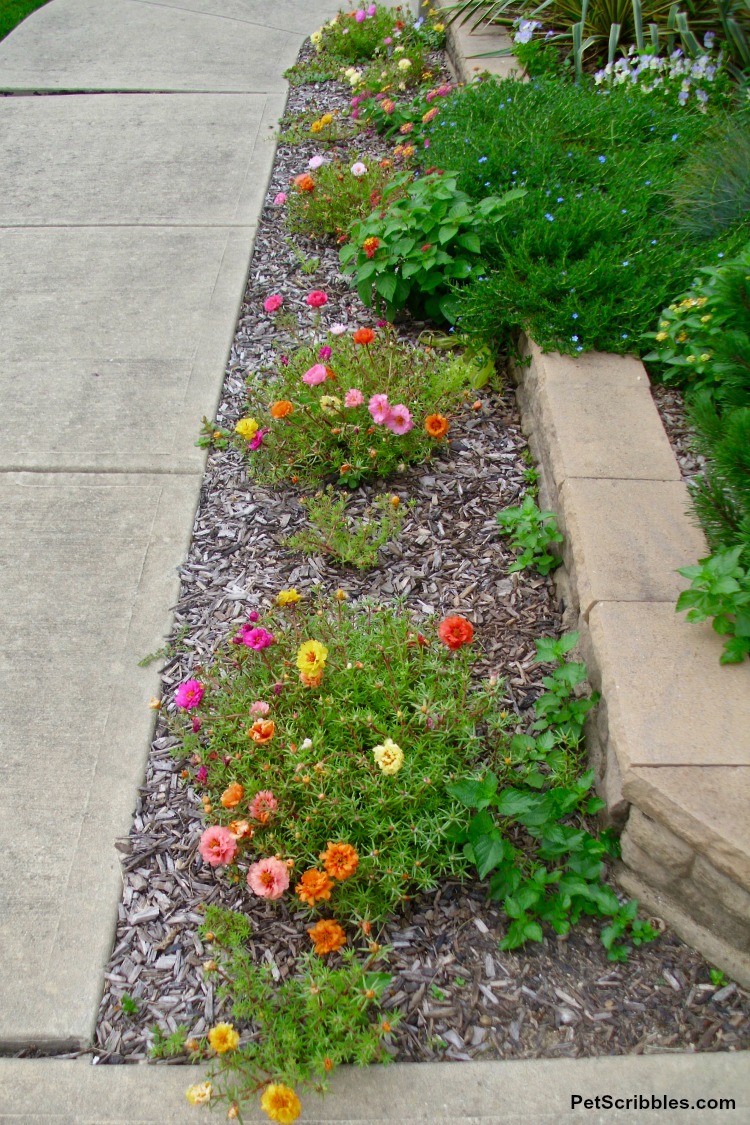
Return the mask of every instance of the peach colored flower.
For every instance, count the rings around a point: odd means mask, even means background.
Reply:
[[[448,420],[442,414],[432,414],[427,417],[425,421],[425,430],[429,436],[438,440],[443,438],[447,434],[449,426]]]
[[[273,738],[275,731],[275,724],[273,720],[256,720],[248,732],[248,735],[256,744],[261,745],[267,743]]]
[[[283,894],[289,887],[289,876],[286,864],[273,858],[266,858],[248,867],[247,882],[251,890],[258,896],[274,900],[281,898]]]
[[[291,414],[294,408],[292,402],[288,400],[280,400],[273,403],[270,409],[271,416],[275,419],[281,419]]]
[[[332,877],[342,881],[354,874],[357,869],[359,862],[358,854],[354,847],[347,843],[333,843],[329,841],[326,849],[319,857],[323,861],[326,872]]]
[[[251,714],[256,714],[267,715],[270,710],[270,706],[266,701],[254,701],[250,708]]]
[[[300,670],[299,679],[304,686],[313,687],[318,687],[322,681],[323,675],[323,669],[313,674],[309,674]]]
[[[364,397],[360,389],[352,388],[347,391],[344,400],[345,406],[349,408],[353,408],[363,404],[364,400]]]
[[[220,801],[223,807],[230,809],[236,808],[242,800],[244,796],[244,787],[239,783],[235,782],[230,784],[221,795]]]
[[[231,863],[237,851],[237,843],[228,829],[220,826],[212,826],[205,830],[200,838],[199,850],[204,862],[214,867]]]
[[[245,820],[236,820],[229,823],[228,830],[236,840],[252,839],[255,831]]]
[[[340,949],[346,942],[346,934],[342,927],[335,921],[331,919],[325,919],[316,923],[313,927],[309,927],[307,931],[313,941],[315,953],[322,956]]]
[[[295,888],[296,895],[304,902],[311,906],[320,900],[330,900],[332,884],[328,874],[312,868],[304,873]]]
[[[201,1105],[208,1104],[211,1099],[213,1091],[213,1087],[210,1082],[206,1081],[199,1084],[194,1084],[188,1087],[186,1091],[186,1098],[191,1105]]]
[[[289,1087],[279,1084],[269,1084],[266,1089],[261,1099],[261,1107],[270,1119],[280,1125],[291,1125],[299,1117],[302,1108],[301,1103],[294,1090]]]
[[[259,791],[253,798],[249,807],[249,814],[251,818],[265,824],[270,820],[271,816],[278,808],[278,802],[272,791]]]
[[[469,621],[459,615],[455,615],[445,618],[438,627],[438,634],[441,640],[452,650],[456,650],[471,642],[473,638],[473,627]]]

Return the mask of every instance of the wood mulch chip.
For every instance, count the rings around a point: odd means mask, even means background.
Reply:
[[[425,616],[460,611],[475,623],[483,667],[505,677],[507,701],[523,730],[540,689],[540,673],[533,661],[535,636],[561,633],[561,610],[552,579],[507,573],[512,556],[496,529],[497,511],[517,503],[524,491],[525,450],[514,393],[481,391],[482,408],[452,426],[450,449],[429,464],[412,468],[388,483],[388,490],[416,501],[399,538],[382,550],[380,568],[365,574],[332,566],[323,558],[295,555],[285,548],[285,539],[304,525],[305,515],[295,490],[259,487],[249,479],[243,459],[234,451],[211,451],[174,619],[173,650],[163,666],[165,698],[257,607],[268,605],[281,587],[344,589],[353,597],[403,595],[410,610]],[[376,937],[393,947],[385,1006],[405,1013],[400,1027],[386,1039],[387,1050],[400,1060],[551,1057],[694,1050],[711,1051],[747,1047],[750,995],[735,985],[713,986],[704,959],[669,933],[634,952],[627,964],[608,964],[594,924],[582,923],[564,941],[549,933],[541,944],[508,954],[497,949],[507,923],[482,884],[448,882],[410,902]],[[181,763],[169,755],[174,741],[160,718],[130,836],[118,844],[122,855],[123,891],[114,950],[106,974],[94,1052],[102,1063],[134,1063],[147,1057],[154,1024],[170,1033],[183,1024],[192,1036],[202,1036],[218,1018],[230,1015],[201,966],[212,955],[197,933],[207,903],[245,911],[253,924],[253,950],[279,980],[293,972],[297,955],[310,944],[293,902],[267,903],[204,866],[196,849],[203,824],[200,796],[180,777]],[[272,367],[293,342],[280,336],[261,304],[270,293],[281,293],[304,325],[312,322],[303,298],[313,288],[324,288],[329,297],[323,323],[368,324],[372,320],[339,274],[337,249],[295,239],[304,257],[321,259],[314,273],[305,274],[290,246],[283,210],[270,202],[321,146],[281,144],[261,221],[218,414],[218,423],[231,427],[243,411],[245,379]],[[304,108],[333,112],[347,105],[347,91],[333,84],[291,90],[286,122]],[[347,160],[381,158],[386,148],[377,136],[364,136],[340,151]],[[382,490],[364,486],[351,498],[354,512]],[[663,416],[676,416],[673,394],[656,390]],[[139,1011],[129,1018],[119,1004],[124,993],[138,1000]],[[423,325],[407,322],[398,327],[404,339],[415,339]]]

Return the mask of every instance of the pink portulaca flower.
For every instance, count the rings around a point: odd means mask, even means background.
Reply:
[[[249,814],[251,818],[263,823],[267,823],[271,816],[278,809],[278,802],[272,791],[259,791],[253,798],[249,806]]]
[[[273,201],[275,206],[281,206],[286,203],[287,197],[286,193],[282,192],[278,192]]]
[[[201,730],[202,726],[202,721],[198,716],[193,716],[191,722],[191,726],[193,733],[197,733]]]
[[[178,709],[189,710],[199,707],[205,691],[204,686],[197,680],[191,679],[179,685],[175,694],[175,703]]]
[[[370,17],[375,17],[377,10],[376,4],[370,4],[367,9],[367,15]]]
[[[250,708],[250,712],[253,714],[267,715],[270,710],[270,705],[264,701],[255,701]]]
[[[274,644],[274,635],[261,627],[256,627],[249,625],[242,625],[239,636],[240,643],[256,651],[259,651]]]
[[[385,425],[395,434],[401,436],[409,432],[415,426],[410,412],[406,406],[402,404],[398,404],[391,407],[388,416],[385,421]]]
[[[202,834],[199,845],[199,850],[204,862],[213,867],[224,865],[231,863],[237,851],[237,843],[227,828],[219,826],[214,826],[209,828]]]
[[[262,446],[265,436],[270,432],[268,427],[259,430],[254,434],[249,443],[249,451],[256,451]]]
[[[365,21],[367,15],[365,10],[358,10],[355,15],[356,22],[361,23]]]
[[[306,303],[313,308],[321,308],[328,302],[328,298],[325,292],[321,290],[314,290],[306,297]]]
[[[367,168],[365,164],[359,161],[353,164],[351,168],[351,172],[357,179],[367,174]]]
[[[358,388],[353,388],[346,392],[344,401],[346,407],[353,408],[362,405],[364,401],[363,393]]]
[[[373,420],[377,424],[385,424],[390,414],[390,407],[387,394],[375,394],[369,399],[368,410]]]
[[[266,858],[250,866],[247,876],[247,884],[253,892],[260,897],[274,900],[279,899],[288,888],[289,884],[289,874],[285,862],[272,858]]]
[[[332,350],[330,346],[324,345],[319,349],[318,357],[321,361],[325,361],[329,360],[332,354]]]
[[[325,163],[325,159],[322,155],[316,154],[308,161],[308,165],[309,169],[313,171],[318,169]]]
[[[283,303],[283,296],[275,294],[268,297],[264,302],[264,308],[266,312],[271,313],[277,311]]]
[[[196,781],[201,784],[205,784],[208,779],[208,771],[206,766],[202,765],[196,772]]]
[[[302,381],[309,386],[315,386],[324,382],[327,377],[327,372],[326,367],[322,364],[316,364],[307,370],[302,377]]]
[[[330,333],[334,336],[340,336],[346,333],[347,330],[345,325],[340,323],[334,323],[330,328]]]

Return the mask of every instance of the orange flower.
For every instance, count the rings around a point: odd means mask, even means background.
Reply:
[[[220,798],[222,806],[228,809],[235,808],[242,800],[244,796],[244,787],[239,783],[236,782],[229,785],[222,794]]]
[[[449,426],[448,420],[442,414],[432,414],[427,417],[425,421],[425,430],[430,437],[437,439],[442,439],[447,434]]]
[[[452,650],[456,650],[473,640],[473,627],[470,622],[460,615],[456,615],[445,618],[438,627],[438,633],[440,640]]]
[[[257,720],[248,731],[248,735],[255,743],[260,745],[268,742],[273,738],[275,731],[275,723],[271,720]]]
[[[361,328],[354,332],[352,339],[354,343],[360,345],[369,345],[375,340],[375,334],[373,330],[369,328]]]
[[[275,419],[280,419],[287,416],[293,412],[293,403],[288,400],[281,400],[274,402],[270,409],[271,416]]]
[[[245,820],[239,821],[231,821],[228,827],[229,832],[236,840],[251,839],[254,834],[254,830]]]
[[[310,869],[304,873],[295,888],[295,892],[299,898],[310,906],[314,906],[318,900],[329,900],[333,885],[330,880],[329,875],[316,869]]]
[[[380,245],[380,241],[376,236],[372,236],[365,239],[363,243],[363,248],[368,259],[372,258]]]
[[[309,927],[307,931],[313,941],[315,953],[322,956],[340,949],[346,942],[346,936],[342,927],[335,921],[331,919],[317,921],[314,927]]]
[[[359,865],[359,857],[354,847],[347,843],[333,843],[329,841],[327,849],[319,855],[329,876],[343,881],[353,875]]]
[[[313,674],[300,671],[299,676],[300,681],[304,686],[313,687],[318,687],[322,681],[323,675],[323,670]]]
[[[313,179],[309,174],[304,173],[295,177],[294,178],[294,186],[301,192],[312,192],[316,186]]]

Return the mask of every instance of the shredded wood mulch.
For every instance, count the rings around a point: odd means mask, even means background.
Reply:
[[[306,523],[299,495],[292,489],[259,487],[249,479],[244,461],[234,450],[210,452],[169,651],[163,667],[163,695],[169,700],[177,684],[200,667],[255,607],[267,606],[281,587],[344,589],[351,596],[405,597],[409,610],[420,615],[460,612],[474,621],[483,670],[505,677],[507,704],[524,730],[541,687],[533,638],[561,633],[561,609],[552,579],[507,573],[513,556],[497,532],[495,514],[523,496],[526,447],[512,390],[481,392],[482,408],[456,421],[445,454],[388,482],[387,491],[416,500],[398,539],[382,549],[379,569],[363,574],[287,550],[285,540]],[[750,996],[734,984],[713,985],[704,959],[669,933],[633,953],[627,964],[608,963],[594,924],[582,923],[565,940],[548,933],[543,942],[509,954],[497,949],[508,923],[480,883],[446,883],[414,900],[375,937],[393,947],[385,1008],[403,1011],[403,1022],[386,1040],[386,1049],[400,1060],[548,1057],[740,1048],[747,1045]],[[213,954],[197,934],[207,904],[245,911],[253,926],[253,952],[280,980],[294,972],[296,958],[310,943],[293,902],[260,900],[204,865],[196,849],[203,824],[200,796],[181,775],[182,763],[169,754],[175,742],[160,717],[130,836],[122,841],[123,893],[113,954],[108,967],[93,1053],[104,1063],[136,1062],[148,1057],[154,1024],[168,1034],[182,1025],[197,1038],[230,1009],[217,998],[216,978],[201,967]],[[324,288],[329,297],[323,323],[368,324],[373,319],[339,275],[337,249],[296,239],[297,250],[320,265],[306,274],[289,242],[283,210],[270,203],[321,146],[280,144],[259,231],[216,421],[230,428],[243,412],[245,379],[265,376],[292,342],[281,338],[261,302],[279,292],[304,325],[312,322],[303,298],[313,288]],[[347,105],[346,92],[333,84],[291,90],[286,124],[305,108],[332,112]],[[347,160],[381,157],[386,150],[379,138],[365,135],[340,150]],[[351,500],[354,513],[385,488],[361,487]],[[414,340],[423,326],[409,321],[398,327],[402,337]],[[138,1001],[137,1015],[127,1016],[120,1005],[124,993]]]

